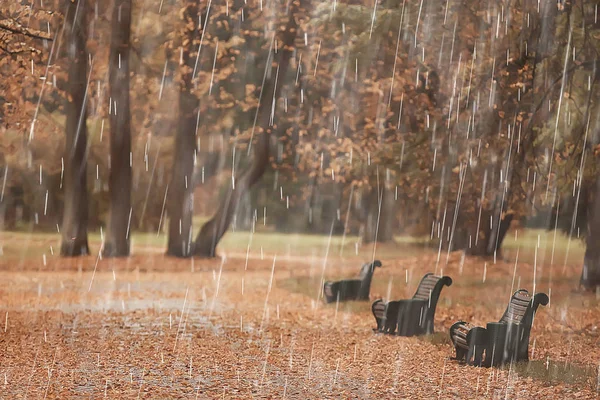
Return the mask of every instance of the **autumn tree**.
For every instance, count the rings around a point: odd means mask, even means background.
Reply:
[[[51,223],[55,228],[57,220],[45,210],[54,210],[56,196],[60,169],[56,170],[50,162],[44,164],[41,180],[38,164],[44,159],[50,159],[60,165],[60,141],[52,140],[49,144],[45,139],[47,135],[40,135],[46,124],[38,118],[38,110],[47,104],[41,96],[49,85],[46,80],[48,76],[46,66],[55,60],[56,54],[51,51],[57,48],[56,27],[62,20],[62,13],[52,13],[54,2],[46,2],[39,7],[32,9],[26,4],[11,2],[0,7],[0,135],[1,139],[0,170],[3,192],[0,196],[0,226],[6,229],[14,229],[24,226],[32,226],[37,223]],[[56,125],[50,130],[54,140],[59,132]],[[41,202],[49,206],[44,209],[34,207]]]
[[[567,42],[567,35],[557,33],[558,41],[552,40],[556,31],[563,30],[555,4],[545,2],[539,11],[536,2],[525,2],[509,9],[494,3],[456,1],[445,4],[433,3],[385,4],[375,9],[358,5],[339,5],[331,10],[326,5],[317,8],[314,21],[324,40],[320,41],[312,86],[317,111],[310,119],[311,131],[316,132],[305,158],[325,162],[323,178],[351,182],[362,188],[353,195],[361,195],[361,205],[370,204],[371,215],[382,210],[382,187],[389,187],[412,200],[412,207],[425,202],[432,218],[431,235],[445,250],[463,249],[477,255],[496,255],[512,219],[529,213],[533,204],[540,204],[540,192],[532,192],[529,174],[545,153],[535,129],[553,114],[547,110],[560,109],[555,82],[557,66],[564,57],[560,50]],[[376,174],[377,168],[392,170],[392,181],[382,185]],[[366,238],[373,235],[376,219],[364,212]],[[368,194],[378,185],[380,196]]]
[[[216,253],[216,248],[219,242],[228,229],[238,208],[241,198],[263,175],[269,165],[270,143],[272,132],[278,127],[275,119],[276,105],[288,74],[288,70],[295,48],[294,43],[298,33],[297,12],[300,0],[292,0],[286,25],[279,22],[275,24],[278,30],[277,41],[274,35],[269,48],[267,60],[249,143],[248,148],[252,155],[249,166],[238,175],[234,177],[215,213],[202,227],[196,238],[194,248],[194,254],[203,257],[214,257]]]
[[[549,84],[557,87],[554,90],[558,105],[553,116],[540,130],[541,139],[551,143],[553,152],[550,159],[540,157],[543,186],[551,195],[548,205],[553,207],[553,224],[567,233],[570,240],[585,239],[586,246],[580,283],[584,289],[595,291],[600,287],[600,256],[598,243],[600,239],[599,221],[600,215],[599,169],[598,156],[600,152],[600,121],[597,117],[600,110],[600,92],[597,87],[600,80],[600,70],[598,63],[600,43],[597,20],[598,4],[580,2],[582,3],[565,3],[561,11],[561,17],[556,24],[557,32],[566,33],[567,44],[561,51],[560,75]]]

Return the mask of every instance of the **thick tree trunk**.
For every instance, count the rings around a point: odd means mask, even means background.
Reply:
[[[436,226],[435,229],[440,229],[440,234],[441,248],[449,251],[464,250],[469,254],[475,256],[490,257],[495,255],[500,256],[502,243],[510,227],[515,214],[509,213],[504,214],[500,208],[500,202],[494,210],[482,210],[480,218],[478,213],[474,216],[464,211],[459,211],[456,220],[454,224],[455,211],[455,207],[448,207],[443,222],[443,228]]]
[[[66,49],[69,64],[67,90],[68,96],[65,104],[66,122],[65,128],[66,134],[66,153],[64,159],[64,209],[61,229],[62,233],[61,256],[75,256],[89,254],[87,235],[88,209],[87,181],[86,177],[87,117],[86,93],[88,77],[86,43],[87,38],[86,1],[68,2],[67,14],[65,19]]]
[[[181,55],[182,63],[179,102],[179,119],[175,144],[172,176],[168,191],[169,202],[168,206],[169,222],[167,255],[179,257],[189,257],[192,253],[193,180],[194,164],[194,154],[196,146],[196,136],[197,114],[199,106],[199,100],[193,92],[194,70],[200,35],[199,17],[200,9],[198,0],[187,0],[183,13],[183,18],[185,22],[183,36],[187,42]]]
[[[511,223],[514,217],[514,214],[507,214],[503,216],[499,216],[499,219],[496,219],[493,225],[493,228],[490,233],[488,242],[487,247],[487,255],[493,256],[492,255],[500,253],[502,244],[504,239],[505,238]]]
[[[111,162],[109,178],[110,200],[110,212],[106,240],[103,253],[106,256],[128,256],[130,251],[129,232],[131,214],[131,194],[132,172],[130,161],[131,141],[131,134],[129,60],[130,48],[131,14],[131,0],[115,0],[112,18],[112,33],[109,66],[109,82],[110,98],[113,103],[111,108],[110,121],[111,130],[110,145]]]
[[[290,11],[289,19],[282,36],[281,43],[277,45],[279,52],[273,56],[279,59],[276,68],[272,67],[271,51],[275,50],[272,45],[267,62],[264,81],[257,111],[257,125],[258,135],[257,142],[253,145],[253,158],[250,166],[228,189],[224,199],[211,219],[203,225],[195,241],[194,254],[203,257],[215,257],[217,245],[229,227],[242,196],[261,178],[268,166],[269,160],[269,144],[272,127],[270,122],[272,114],[282,86],[281,80],[286,76],[297,32],[297,25],[294,12]]]
[[[365,219],[363,224],[362,235],[362,239],[363,243],[386,242],[393,240],[393,232],[395,216],[395,207],[394,190],[383,186],[380,191],[375,188],[369,190],[369,193],[363,203],[365,208],[363,215]]]
[[[382,200],[381,213],[379,225],[380,229],[378,233],[378,240],[381,242],[386,242],[393,241],[393,236],[396,225],[395,223],[396,219],[395,213],[396,209],[395,192],[394,188],[386,186],[383,191]]]
[[[596,290],[600,285],[600,194],[600,176],[597,177],[596,188],[591,208],[588,212],[589,217],[586,235],[586,250],[584,258],[584,263],[580,283],[586,290]]]
[[[498,210],[495,211],[482,213],[482,219],[479,233],[479,237],[476,244],[471,247],[468,251],[469,254],[479,256],[490,257],[495,255],[499,256],[501,252],[501,248],[504,238],[505,238],[511,223],[515,215],[511,213],[504,215]]]

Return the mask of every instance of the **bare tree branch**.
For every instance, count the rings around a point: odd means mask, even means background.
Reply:
[[[4,19],[0,21],[0,30],[3,30],[17,34],[19,34],[30,37],[35,39],[39,39],[52,41],[53,39],[50,33],[42,32],[44,31],[37,30],[22,26],[17,21]]]

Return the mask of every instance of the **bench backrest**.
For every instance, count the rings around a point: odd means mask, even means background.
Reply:
[[[525,329],[530,330],[534,315],[539,305],[547,305],[549,301],[548,296],[543,293],[539,293],[532,296],[526,289],[520,289],[515,292],[511,298],[509,303],[500,321],[504,323],[521,324]]]
[[[381,267],[382,265],[381,261],[375,260],[371,263],[367,263],[362,266],[360,273],[360,282],[361,280],[358,296],[359,299],[364,299],[368,300],[370,291],[371,281],[376,267]]]
[[[452,283],[452,279],[448,276],[437,276],[432,273],[427,273],[422,279],[412,299],[424,300],[428,300],[428,306],[426,314],[423,321],[426,325],[426,329],[428,333],[433,333],[433,324],[437,303],[442,289],[445,285],[449,287]]]
[[[514,293],[502,317],[499,322],[510,324],[519,324],[519,333],[516,356],[518,360],[528,360],[528,346],[531,329],[534,317],[540,304],[546,306],[549,302],[548,296],[544,293],[537,293],[532,296],[526,289],[520,289]]]
[[[374,260],[373,262],[366,263],[362,266],[360,271],[359,278],[362,280],[372,277],[375,268],[377,267],[381,267],[382,263],[378,260]]]
[[[376,319],[384,319],[385,317],[386,307],[386,303],[381,299],[377,299],[372,305],[372,311]]]
[[[428,302],[426,308],[420,308],[420,312],[417,331],[423,332],[429,334],[433,333],[434,319],[436,307],[442,288],[452,284],[452,279],[447,276],[439,277],[429,272],[423,277],[413,298],[414,299]],[[372,303],[372,311],[377,323],[377,330],[392,334],[396,329],[398,323],[399,313],[406,311],[404,300],[385,302],[380,299]],[[416,329],[413,327],[408,327],[403,324],[402,333],[406,329]]]
[[[413,297],[413,299],[424,300],[431,300],[433,294],[435,296],[435,292],[441,290],[442,285],[446,284],[449,286],[453,283],[451,278],[447,276],[437,276],[431,273],[425,274],[425,275],[419,284],[417,291]],[[447,283],[448,279],[451,283]]]
[[[532,298],[527,290],[522,289],[515,292],[511,298],[507,307],[500,321],[506,323],[521,323],[530,305]]]

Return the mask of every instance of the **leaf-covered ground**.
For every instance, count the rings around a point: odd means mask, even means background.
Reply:
[[[600,314],[596,296],[575,292],[580,266],[542,265],[464,258],[458,253],[438,256],[427,251],[417,257],[382,258],[384,266],[375,273],[371,297],[409,298],[424,272],[432,271],[452,276],[455,284],[444,289],[436,312],[436,335],[418,338],[393,337],[374,334],[369,302],[326,305],[319,298],[320,279],[356,275],[361,263],[358,258],[273,257],[272,253],[245,258],[231,255],[222,260],[177,260],[148,252],[128,259],[99,260],[94,256],[77,259],[48,258],[45,262],[5,258],[0,263],[0,398],[285,398],[520,398],[596,398],[600,357],[598,324]],[[551,294],[550,306],[540,308],[533,327],[529,363],[501,369],[486,369],[460,365],[451,359],[453,352],[446,332],[454,321],[461,319],[480,324],[500,318],[512,291],[521,286],[532,291],[535,277],[535,290]]]

